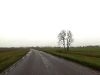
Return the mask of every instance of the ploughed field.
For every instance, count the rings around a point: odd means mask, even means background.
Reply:
[[[29,49],[23,48],[0,48],[0,72],[4,71],[5,69],[9,67],[21,58],[29,51]]]
[[[100,70],[100,47],[76,47],[70,48],[70,50],[69,51],[65,50],[62,48],[52,48],[48,47],[50,48],[44,47],[46,48],[37,48],[35,49],[41,50],[45,52],[49,53],[62,58],[76,62],[86,66],[90,67],[94,69]]]

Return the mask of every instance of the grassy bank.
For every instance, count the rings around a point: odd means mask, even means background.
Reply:
[[[65,52],[62,48],[38,48],[38,49],[46,52],[59,57],[69,60],[79,63],[86,66],[90,67],[94,69],[100,70],[100,48],[98,47],[99,48],[92,47],[94,48],[71,48],[70,51],[66,52],[68,51]]]
[[[0,72],[4,71],[4,70],[13,64],[25,55],[29,50],[25,48],[0,48]]]

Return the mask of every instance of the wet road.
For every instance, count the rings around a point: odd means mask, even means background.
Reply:
[[[96,71],[86,67],[80,65],[76,63],[74,63],[70,61],[65,60],[51,55],[43,52],[32,49],[31,48],[31,52],[21,61],[15,66],[17,67],[12,67],[14,68],[3,75],[100,75],[100,72]]]

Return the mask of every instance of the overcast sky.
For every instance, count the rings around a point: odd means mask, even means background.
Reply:
[[[4,47],[19,46],[57,46],[57,36],[60,31],[64,29],[65,30],[71,30],[73,35],[74,41],[72,45],[75,46],[94,45],[100,45],[100,0],[0,0],[0,47]]]

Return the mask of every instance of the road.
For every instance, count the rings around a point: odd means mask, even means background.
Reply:
[[[12,69],[4,74],[5,75],[100,75],[100,72],[94,70],[87,67],[85,67],[79,64],[69,61],[59,58],[43,52],[41,51],[36,50],[32,49],[31,48],[31,52],[22,60]]]

